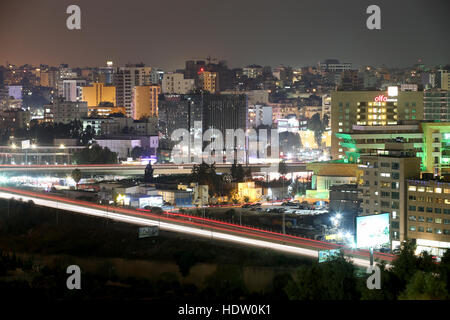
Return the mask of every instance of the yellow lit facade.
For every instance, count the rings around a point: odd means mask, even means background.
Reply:
[[[98,106],[102,102],[109,102],[116,106],[116,88],[113,86],[106,86],[102,83],[93,83],[92,86],[82,87],[82,100],[87,102],[88,107],[93,107]]]
[[[158,117],[158,96],[161,92],[161,86],[151,85],[149,86],[134,86],[133,91],[132,114],[134,119],[137,120],[143,117]]]
[[[103,105],[105,106],[99,105],[101,106],[94,106],[88,107],[88,116],[91,116],[93,112],[99,116],[108,116],[111,114],[121,113],[125,115],[126,115],[126,111],[125,107],[119,107],[111,106]]]
[[[242,183],[238,183],[238,197],[242,200],[247,197],[249,202],[253,202],[257,201],[261,199],[263,195],[263,190],[261,187],[257,187],[255,186],[255,182],[240,182]]]
[[[201,74],[201,78],[203,86],[202,85],[203,90],[208,91],[211,93],[215,93],[218,92],[218,74],[215,72],[205,71]]]

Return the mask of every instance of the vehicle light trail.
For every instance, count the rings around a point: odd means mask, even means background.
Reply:
[[[324,242],[247,227],[243,227],[229,223],[209,219],[169,212],[159,215],[149,212],[142,212],[135,210],[105,206],[56,196],[9,188],[0,188],[0,198],[9,199],[21,199],[25,201],[32,201],[37,205],[49,207],[130,223],[141,225],[157,226],[164,230],[188,234],[247,245],[271,249],[314,258],[318,258],[318,250],[338,248],[341,247]],[[369,267],[368,250],[352,250],[344,249],[344,251],[357,266]],[[392,261],[394,256],[385,254],[376,256],[388,262]]]

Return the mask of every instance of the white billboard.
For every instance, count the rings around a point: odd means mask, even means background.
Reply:
[[[22,149],[29,149],[30,147],[30,140],[24,140],[20,143],[22,143]]]
[[[367,249],[371,247],[378,248],[390,245],[390,230],[389,213],[384,213],[382,214],[371,215],[365,216],[359,216],[356,221],[357,233],[356,244],[358,248],[363,248]]]

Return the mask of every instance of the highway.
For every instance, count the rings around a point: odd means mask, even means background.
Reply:
[[[139,174],[143,175],[146,165],[126,164],[114,164],[76,165],[20,165],[0,164],[0,173],[34,173],[32,172],[41,173],[63,172],[68,173],[75,169],[79,169],[84,172],[97,173],[112,173],[121,174],[119,173]],[[169,163],[163,164],[157,163],[152,166],[154,170],[155,174],[182,174],[191,173],[194,164],[175,164]],[[301,162],[297,162],[293,163],[286,163],[289,172],[306,171],[306,164]],[[270,164],[249,164],[248,166],[253,171],[271,171]],[[216,164],[216,168],[218,172],[228,172],[231,166],[228,162],[223,164]]]
[[[369,251],[352,249],[333,244],[249,227],[198,217],[172,212],[165,212],[161,214],[157,214],[144,210],[138,210],[108,206],[70,199],[48,194],[28,191],[12,188],[0,187],[0,198],[21,200],[26,202],[31,200],[37,205],[59,209],[82,214],[94,216],[145,226],[157,226],[162,230],[177,232],[218,240],[233,242],[243,245],[267,248],[287,253],[299,255],[317,259],[319,250],[336,249],[342,249],[345,255],[349,257],[356,266],[369,267]],[[375,253],[375,260],[385,260],[388,264],[396,257],[389,254]]]

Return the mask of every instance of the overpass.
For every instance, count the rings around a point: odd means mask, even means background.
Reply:
[[[17,174],[27,174],[40,173],[44,174],[59,173],[70,174],[74,169],[78,169],[85,173],[128,175],[143,175],[146,167],[146,165],[127,164],[112,164],[78,165],[16,165],[4,164],[0,166],[0,174],[10,175]],[[170,163],[164,164],[157,163],[152,166],[154,170],[154,174],[191,174],[194,164],[183,164],[179,165]],[[300,162],[286,163],[288,172],[306,172],[306,163]],[[267,170],[271,170],[270,164],[250,164],[244,166],[250,168],[252,172],[267,172]],[[232,164],[227,163],[225,164],[216,164],[217,172],[224,173],[229,173]]]
[[[319,250],[341,249],[348,258],[357,266],[366,267],[370,266],[370,253],[366,250],[354,249],[324,242],[245,226],[238,225],[220,221],[172,212],[165,212],[161,214],[124,208],[101,205],[88,202],[69,199],[53,195],[10,188],[0,187],[0,198],[7,199],[18,199],[24,201],[33,201],[36,205],[54,208],[71,212],[93,216],[145,226],[157,226],[162,230],[182,233],[214,240],[226,241],[243,245],[270,249],[286,253],[304,256],[317,259]],[[396,256],[377,252],[373,255],[376,260],[383,260],[389,264]]]

